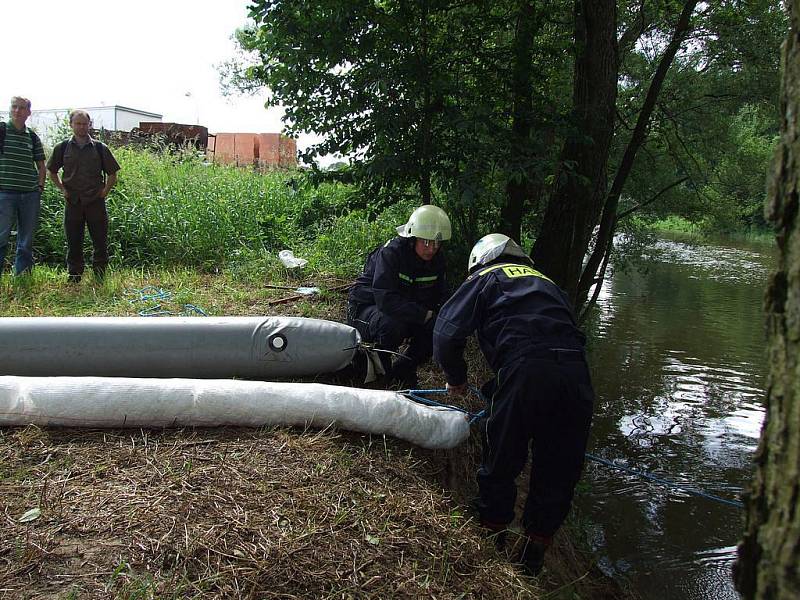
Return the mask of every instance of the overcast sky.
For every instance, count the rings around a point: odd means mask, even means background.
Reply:
[[[82,0],[75,2],[60,0],[13,0],[0,7],[2,30],[0,37],[0,100],[5,111],[12,94],[30,98],[33,110],[119,105],[161,114],[164,122],[199,123],[213,132],[279,132],[282,127],[280,109],[264,109],[264,96],[225,98],[221,95],[217,65],[233,56],[236,49],[231,35],[247,21],[247,0]],[[307,140],[301,138],[299,145],[304,146]]]

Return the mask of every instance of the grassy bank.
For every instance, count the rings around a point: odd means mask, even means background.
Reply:
[[[756,229],[727,232],[721,232],[705,227],[703,223],[695,223],[678,216],[670,216],[655,222],[650,226],[657,232],[666,234],[679,235],[685,239],[692,239],[700,241],[710,240],[737,243],[749,243],[757,245],[772,245],[775,241],[774,233],[768,230]]]

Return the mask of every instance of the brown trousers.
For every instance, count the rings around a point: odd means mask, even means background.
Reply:
[[[108,262],[108,250],[107,246],[108,234],[108,216],[105,199],[97,199],[87,204],[66,202],[64,224],[68,248],[67,259],[67,266],[69,275],[82,275],[84,268],[83,242],[85,225],[87,226],[93,246],[92,268],[97,273],[104,273]]]

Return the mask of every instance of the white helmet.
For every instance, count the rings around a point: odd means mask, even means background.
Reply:
[[[497,258],[503,255],[525,258],[530,261],[529,257],[521,247],[513,240],[504,234],[496,233],[492,233],[481,238],[473,247],[468,259],[468,271],[471,271],[474,267],[488,264]]]
[[[402,237],[415,237],[428,240],[441,241],[445,241],[451,239],[451,223],[446,213],[439,207],[432,205],[423,205],[415,210],[411,215],[407,223],[396,228],[398,235]]]

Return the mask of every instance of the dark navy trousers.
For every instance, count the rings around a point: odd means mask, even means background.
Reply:
[[[379,348],[396,352],[404,340],[409,340],[409,346],[405,354],[408,360],[404,361],[395,361],[394,371],[396,375],[401,371],[415,371],[418,365],[423,364],[432,357],[432,340],[435,318],[430,320],[425,324],[414,324],[405,322],[383,312],[375,305],[360,305],[350,304],[348,311],[348,320],[350,325],[356,328],[364,341],[374,343]],[[389,356],[382,353],[381,357],[387,367],[387,373],[391,369]]]
[[[517,489],[515,481],[533,454],[529,490],[522,518],[522,524],[529,535],[549,538],[558,530],[569,512],[575,487],[581,474],[593,410],[594,398],[589,371],[582,352],[550,350],[517,359],[499,370],[495,378],[484,386],[484,394],[489,400],[484,426],[482,463],[478,471],[479,500],[478,504],[482,523],[494,529],[502,529],[513,521]]]

